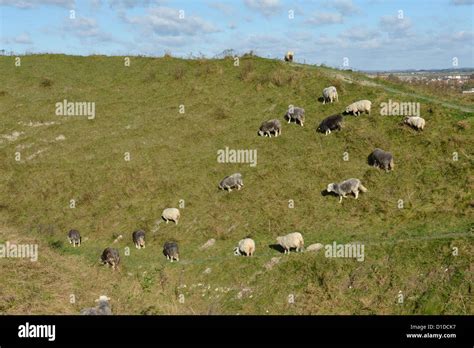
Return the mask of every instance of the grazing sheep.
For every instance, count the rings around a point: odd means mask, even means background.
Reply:
[[[145,232],[142,230],[137,230],[132,233],[132,238],[136,248],[138,249],[145,248]]]
[[[327,192],[332,192],[336,193],[339,197],[339,203],[341,203],[343,197],[346,198],[347,193],[354,193],[356,199],[358,198],[359,190],[363,192],[367,192],[367,189],[361,184],[360,179],[352,178],[339,183],[332,183],[328,184],[327,188]]]
[[[232,190],[232,188],[236,188],[239,190],[244,186],[242,178],[242,176],[240,173],[236,173],[231,175],[224,178],[219,184],[219,189],[224,190],[228,190],[230,193]]]
[[[301,233],[297,232],[293,232],[285,236],[280,236],[276,239],[278,244],[283,247],[285,255],[287,253],[289,254],[291,248],[295,248],[297,252],[299,251],[303,251],[304,243],[303,237],[302,237]]]
[[[343,117],[339,114],[335,114],[324,119],[319,125],[317,129],[319,132],[324,133],[326,135],[330,134],[332,130],[340,130],[342,129],[342,125]]]
[[[83,315],[110,315],[114,314],[112,312],[108,301],[111,299],[106,296],[102,295],[94,302],[99,302],[98,306],[90,308],[84,308],[79,312]]]
[[[173,260],[179,261],[179,251],[178,244],[175,242],[167,242],[164,244],[163,251],[163,252],[167,259],[173,262]]]
[[[114,248],[107,247],[103,252],[101,258],[102,263],[112,267],[113,271],[114,270],[119,266],[120,262],[120,256],[118,250]]]
[[[406,117],[404,121],[404,124],[406,124],[417,130],[423,130],[425,126],[425,120],[422,118],[417,116],[413,116],[411,117]]]
[[[368,161],[369,165],[371,165],[375,167],[382,168],[387,172],[394,169],[394,163],[392,154],[388,152],[386,152],[378,148],[376,148],[368,157]]]
[[[81,245],[81,237],[79,231],[73,229],[68,232],[68,239],[70,244],[73,244],[73,247],[76,247],[76,243],[79,248]]]
[[[288,62],[292,62],[294,57],[294,53],[292,51],[288,51],[285,56],[284,59],[284,60]]]
[[[162,219],[168,223],[169,221],[173,221],[177,225],[180,218],[180,213],[179,209],[175,208],[167,208],[163,210],[162,215]]]
[[[251,256],[254,254],[255,250],[255,242],[252,238],[246,238],[239,241],[238,246],[234,248],[234,255],[242,255]]]
[[[338,101],[338,96],[336,87],[332,86],[328,87],[323,89],[323,104],[327,103],[325,102],[333,103],[334,101]]]
[[[355,102],[346,107],[345,111],[346,115],[351,113],[358,117],[361,113],[365,112],[369,114],[370,114],[371,108],[371,102],[368,100],[362,100]]]
[[[267,136],[271,137],[272,132],[275,136],[281,135],[281,125],[280,121],[276,119],[271,119],[273,120],[266,121],[261,124],[258,134],[261,136]]]
[[[296,123],[298,123],[302,126],[304,125],[305,115],[305,111],[303,108],[290,106],[286,114],[285,115],[285,119],[287,119],[289,123],[293,121]]]

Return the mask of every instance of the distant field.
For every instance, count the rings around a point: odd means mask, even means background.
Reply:
[[[44,55],[22,56],[20,67],[15,67],[14,57],[0,57],[3,82],[0,93],[0,243],[39,243],[39,261],[0,258],[0,314],[76,314],[103,293],[110,297],[113,313],[121,314],[474,314],[472,306],[473,256],[473,114],[369,85],[361,74],[244,56],[237,68],[232,58],[217,60],[183,60],[169,57],[159,58],[131,57],[130,66],[124,66],[124,57]],[[365,245],[365,261],[325,257],[324,251],[285,255],[271,247],[277,236],[295,231],[303,233],[305,245],[360,242]],[[380,103],[389,101],[419,102],[428,126],[421,133],[402,125],[403,116],[380,116]],[[343,131],[325,136],[314,131],[324,117],[343,111],[346,105],[361,99],[372,100],[372,115],[345,116]],[[339,204],[336,197],[322,194],[328,183],[356,177],[369,189],[356,200],[351,197]],[[95,118],[55,115],[55,104],[64,100],[95,102]],[[257,165],[217,163],[217,151],[224,148],[258,150]],[[376,146],[394,154],[395,171],[387,173],[367,165],[367,157]],[[121,270],[114,272],[98,264],[100,254],[107,245],[119,248],[122,258]],[[283,122],[282,136],[270,139],[256,136],[262,120],[278,118]],[[241,191],[223,192],[216,189],[220,179],[235,172],[242,173],[245,185]],[[249,234],[258,244],[253,258],[233,256],[232,250],[239,240]],[[306,126],[285,123],[283,117],[289,104],[306,108]],[[165,207],[178,207],[183,204],[179,225],[156,223]],[[177,240],[181,250],[180,262],[168,263],[161,250],[166,240]],[[339,89],[339,102],[323,105],[318,99],[323,88],[332,85]],[[139,227],[147,232],[147,249],[136,250],[130,236]],[[65,239],[68,229],[79,229],[84,239],[82,247],[73,249]],[[446,103],[472,106],[472,95],[461,100],[449,98]],[[217,239],[214,246],[203,251],[199,247],[211,238]],[[387,83],[387,87],[407,92],[406,86]],[[416,95],[439,99],[420,90]],[[70,209],[70,200],[74,199],[77,207]],[[115,244],[117,235],[125,237]]]

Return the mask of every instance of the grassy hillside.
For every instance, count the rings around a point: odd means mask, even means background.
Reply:
[[[101,294],[109,295],[114,312],[122,314],[359,314],[472,313],[473,241],[472,114],[414,98],[407,98],[361,82],[360,74],[299,65],[245,56],[235,68],[233,59],[211,60],[184,60],[172,58],[132,58],[128,68],[121,57],[77,57],[58,55],[22,56],[21,67],[14,67],[14,57],[0,57],[4,83],[0,88],[0,241],[36,241],[39,245],[39,261],[0,259],[0,313],[77,313]],[[365,261],[325,257],[324,252],[283,255],[271,247],[277,236],[300,230],[307,244],[364,242]],[[424,131],[419,133],[400,124],[404,116],[380,116],[379,104],[387,101],[421,102],[421,115],[428,122]],[[345,106],[359,99],[372,100],[372,115],[346,116],[343,130],[326,136],[315,132],[316,125],[326,116],[343,111]],[[282,137],[262,138],[255,133],[263,120],[282,118],[289,104],[306,108],[305,127],[283,123]],[[359,178],[369,191],[355,200],[351,197],[339,204],[336,197],[321,194],[328,184],[353,177]],[[96,118],[55,116],[55,104],[64,100],[96,102]],[[217,163],[218,149],[257,149],[257,165]],[[367,165],[367,156],[376,146],[394,154],[395,170],[389,174]],[[97,263],[101,252],[106,246],[118,247],[123,260],[120,272],[113,272]],[[250,234],[258,244],[255,258],[233,257],[232,250],[238,240]],[[221,178],[241,171],[245,185],[244,190],[227,193],[216,189]],[[184,201],[179,225],[158,223],[163,207],[178,207],[180,200]],[[164,241],[175,239],[181,248],[181,262],[170,264],[161,252]],[[323,88],[334,84],[339,90],[339,102],[324,106],[318,99]],[[130,233],[139,228],[147,231],[147,249],[135,250]],[[66,239],[67,230],[77,228],[85,239],[81,248],[71,248]],[[217,243],[206,251],[198,248],[212,237]],[[397,303],[400,290],[404,297],[404,304]],[[74,210],[69,207],[71,198],[77,201]],[[77,296],[74,304],[69,303],[70,294]],[[120,234],[125,237],[117,243],[112,242]],[[404,209],[398,209],[398,201],[403,199]],[[458,256],[452,256],[452,248],[458,248]],[[131,161],[123,159],[126,152],[130,153]],[[293,200],[295,207],[289,209],[288,200]],[[123,255],[128,245],[131,256]]]

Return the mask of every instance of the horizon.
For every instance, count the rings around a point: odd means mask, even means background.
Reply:
[[[282,59],[286,51],[294,51],[296,62],[301,63],[370,72],[418,70],[470,69],[474,66],[473,33],[473,0],[422,0],[417,2],[376,0],[317,0],[313,1],[261,0],[232,0],[221,2],[210,0],[189,1],[145,0],[92,0],[88,1],[64,0],[0,0],[1,28],[1,50],[18,54],[62,54],[80,56],[100,55],[111,56],[144,56],[157,57],[169,53],[176,58],[187,58],[192,54],[211,59],[230,48],[238,55],[252,51],[261,58]]]

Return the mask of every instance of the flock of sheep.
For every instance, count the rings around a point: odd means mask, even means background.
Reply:
[[[368,100],[361,100],[348,105],[343,113],[329,116],[322,120],[316,130],[327,135],[336,130],[342,131],[343,115],[350,115],[359,116],[363,113],[370,114],[372,103]],[[354,194],[356,200],[360,192],[368,192],[358,178],[351,178],[341,182],[328,184],[326,189],[327,193],[333,193],[339,197],[339,203],[349,194]],[[293,232],[275,239],[286,255],[292,249],[299,252],[304,250],[304,240],[302,234],[298,232]],[[394,169],[394,162],[392,154],[377,148],[368,156],[368,164],[388,171]],[[282,123],[277,119],[272,119],[262,123],[258,132],[259,136],[271,137],[272,135],[276,137],[282,135]],[[230,192],[234,189],[241,190],[244,186],[242,176],[239,172],[226,177],[219,183],[218,188]],[[255,241],[247,236],[238,242],[234,250],[234,255],[241,255],[250,256],[254,255],[256,248]],[[120,252],[116,248],[107,247],[103,252],[100,259],[102,263],[111,266],[114,270],[120,265]],[[303,127],[305,120],[305,110],[300,107],[290,106],[284,117],[289,123],[293,122]],[[163,247],[163,253],[170,262],[179,261],[179,248],[177,243],[173,241],[167,241]],[[109,299],[105,296],[101,296],[98,301],[100,306],[93,308],[88,308],[81,311],[82,314],[111,314],[108,304]],[[332,86],[323,89],[322,100],[323,104],[338,102],[338,95],[336,87]],[[180,218],[180,211],[176,208],[165,208],[162,213],[162,219],[167,223],[171,221],[177,224]],[[420,117],[407,117],[403,122],[417,130],[424,130],[425,120]],[[132,233],[132,239],[137,249],[145,248],[145,231],[138,230]],[[81,245],[81,237],[79,231],[73,229],[68,232],[68,240],[75,247]],[[306,250],[317,250],[322,246],[318,243],[310,246]],[[293,52],[288,52],[284,60],[291,62],[293,58]]]

